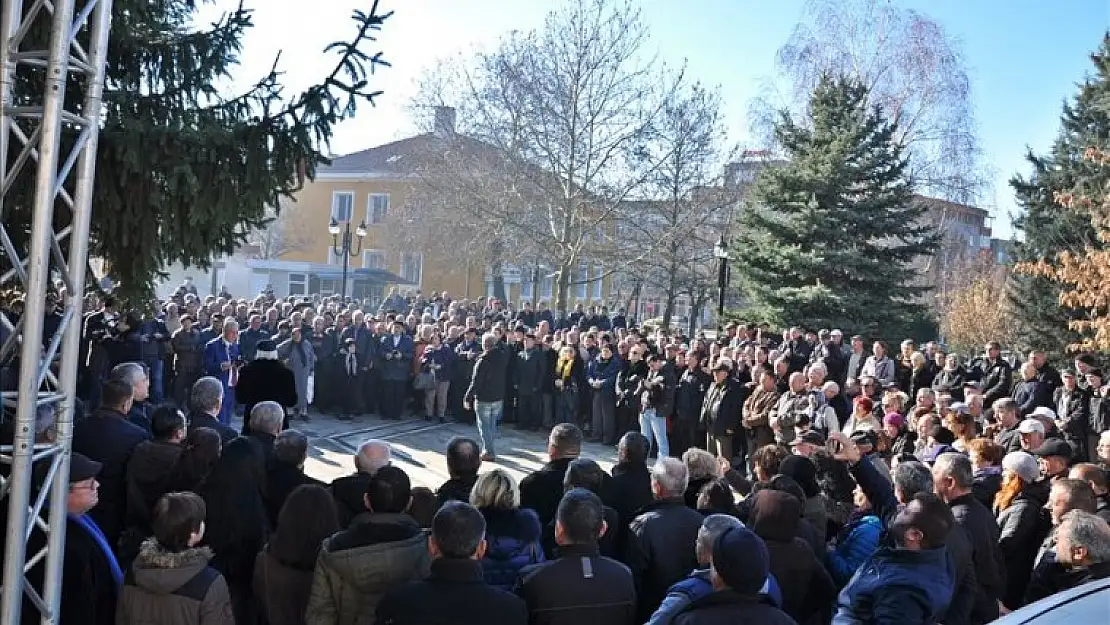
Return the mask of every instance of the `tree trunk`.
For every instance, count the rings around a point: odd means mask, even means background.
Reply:
[[[572,263],[568,262],[564,262],[559,265],[556,277],[556,314],[561,319],[566,318],[568,311],[568,304],[571,269]]]
[[[503,250],[501,242],[499,238],[494,238],[490,244],[490,263],[491,279],[493,283],[493,296],[505,303],[507,303],[503,271]]]

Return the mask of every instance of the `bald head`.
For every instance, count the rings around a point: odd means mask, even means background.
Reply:
[[[373,475],[383,467],[391,465],[391,447],[387,442],[374,439],[370,439],[365,441],[360,445],[357,453],[354,457],[355,467],[358,472]]]

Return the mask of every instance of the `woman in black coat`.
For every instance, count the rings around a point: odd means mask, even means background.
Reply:
[[[221,573],[227,582],[231,596],[233,611],[238,625],[254,625],[257,621],[252,585],[255,559],[265,543],[268,532],[268,523],[261,495],[261,482],[263,477],[260,463],[248,438],[240,437],[230,442],[224,447],[221,457],[198,490],[208,508],[204,545],[210,547],[215,553],[210,565]]]
[[[1002,603],[1012,611],[1021,607],[1023,597],[1039,547],[1052,526],[1043,509],[1047,500],[1047,492],[1038,486],[1038,472],[1036,460],[1028,453],[1019,451],[1007,454],[1003,461],[1003,475],[1002,486],[996,495],[994,508],[1000,530],[999,545],[1004,556],[1006,585]]]

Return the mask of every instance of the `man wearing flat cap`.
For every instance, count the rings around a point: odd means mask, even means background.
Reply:
[[[254,360],[250,361],[241,368],[236,389],[236,400],[244,405],[244,415],[250,415],[254,406],[264,401],[273,401],[286,408],[286,414],[282,429],[288,429],[288,409],[298,404],[298,396],[293,372],[278,359],[278,352],[275,342],[269,339],[265,339],[257,343]],[[249,418],[243,418],[242,432],[244,436],[250,433]]]
[[[122,569],[115,556],[111,544],[94,520],[87,513],[98,504],[100,484],[97,479],[103,465],[75,451],[71,456],[69,470],[69,490],[66,502],[67,513],[62,570],[62,596],[56,622],[89,625],[114,625],[117,601],[123,578]],[[28,556],[44,548],[47,538],[46,534],[37,528],[32,531],[27,548]],[[28,571],[27,580],[35,587],[42,588],[45,563],[43,559]],[[23,608],[22,622],[39,622],[37,609],[25,599]]]

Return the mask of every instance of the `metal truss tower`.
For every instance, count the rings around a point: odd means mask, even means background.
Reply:
[[[14,444],[0,448],[0,461],[11,466],[8,479],[0,478],[0,496],[6,498],[7,522],[0,611],[0,624],[18,624],[25,597],[41,614],[41,623],[57,623],[65,536],[69,464],[93,188],[112,0],[1,0],[0,11],[0,254],[9,268],[0,277],[0,289],[15,287],[24,294],[25,311],[14,325],[1,313],[0,320],[9,335],[0,348],[0,363],[15,354],[19,363],[18,390],[2,392],[4,406],[16,408]],[[66,293],[61,325],[53,336],[44,336],[43,305],[53,277],[63,281]],[[54,406],[56,442],[36,445],[36,414],[43,406]],[[26,581],[26,572],[40,563],[45,565],[40,588]],[[35,532],[46,533],[45,548],[28,554],[27,543]],[[11,218],[16,208],[32,217],[28,228],[25,218]],[[15,241],[29,241],[25,249],[18,249]],[[67,88],[79,90],[66,97]]]

